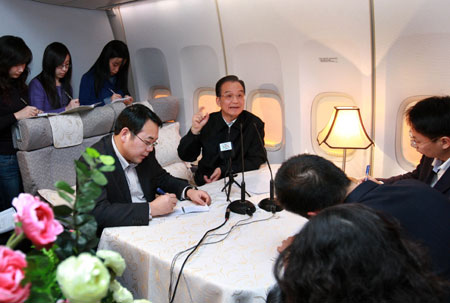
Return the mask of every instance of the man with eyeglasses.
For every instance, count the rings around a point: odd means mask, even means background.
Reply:
[[[114,129],[114,134],[106,136],[92,146],[101,154],[113,156],[116,169],[112,172],[104,173],[109,182],[103,189],[101,196],[97,200],[93,213],[97,221],[99,234],[104,227],[139,225],[147,225],[152,217],[164,215],[172,212],[177,203],[178,199],[189,199],[193,202],[200,205],[209,205],[211,201],[210,197],[207,193],[189,185],[186,181],[173,177],[162,168],[156,160],[154,148],[157,144],[159,128],[163,123],[156,114],[144,105],[136,104],[124,109],[117,118]],[[160,194],[156,199],[157,187],[167,194]]]
[[[449,197],[450,197],[450,172],[449,168],[450,162],[450,96],[439,97],[435,96],[423,100],[415,104],[407,113],[407,121],[411,128],[410,133],[411,146],[415,148],[423,155],[419,164],[414,171],[405,174],[383,179],[379,178],[378,180],[387,183],[392,183],[402,179],[416,179],[424,182]]]
[[[192,126],[186,135],[182,138],[178,147],[178,155],[182,160],[192,162],[196,160],[201,153],[202,157],[195,173],[194,178],[197,185],[201,185],[212,182],[224,177],[230,173],[237,173],[242,171],[242,163],[241,128],[243,141],[244,165],[245,171],[258,169],[265,160],[265,153],[263,145],[259,138],[264,141],[264,123],[256,116],[244,109],[245,103],[245,83],[236,76],[231,75],[221,78],[216,84],[216,103],[222,109],[218,112],[203,114],[203,107],[192,117]]]

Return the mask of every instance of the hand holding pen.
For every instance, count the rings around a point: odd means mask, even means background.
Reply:
[[[69,110],[73,108],[79,107],[80,106],[79,99],[73,99],[71,95],[66,91],[64,89],[64,93],[68,98],[70,100],[68,104],[66,105],[65,110]]]
[[[112,93],[113,95],[111,97],[111,102],[114,102],[115,100],[122,99],[126,98],[127,99],[123,100],[124,104],[127,105],[131,104],[133,102],[133,98],[130,96],[128,96],[128,95],[123,98],[122,97],[121,95],[116,93],[111,89],[109,89]]]
[[[14,113],[16,120],[20,120],[28,118],[37,116],[39,114],[43,112],[37,108],[33,106],[28,105],[28,102],[24,99],[21,96],[20,101],[25,104],[25,107],[23,108],[19,111]]]

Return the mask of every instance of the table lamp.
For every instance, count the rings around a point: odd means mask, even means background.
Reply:
[[[345,173],[346,157],[346,153],[347,149],[366,149],[374,143],[367,134],[362,121],[359,108],[355,106],[336,106],[328,123],[319,133],[317,138],[319,146],[323,143],[333,149],[343,149],[343,156],[342,169]]]

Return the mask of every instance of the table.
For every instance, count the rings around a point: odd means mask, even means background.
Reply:
[[[307,220],[300,216],[284,211],[274,215],[258,208],[249,221],[272,218],[266,221],[258,222],[234,228],[227,238],[220,243],[202,246],[193,255],[186,264],[179,284],[174,302],[216,303],[221,302],[265,302],[267,292],[275,282],[272,271],[274,262],[278,254],[275,248],[286,238],[297,233]],[[212,201],[209,212],[172,215],[153,219],[148,226],[118,227],[104,229],[98,249],[109,249],[119,252],[126,261],[127,266],[124,275],[118,280],[131,291],[136,298],[147,298],[154,303],[169,302],[168,295],[171,262],[175,254],[196,244],[206,231],[221,224],[224,220],[225,211],[228,204],[225,193],[220,191],[224,184],[223,179],[200,187],[211,195]],[[245,178],[248,192],[259,193],[266,188],[260,184],[266,179],[268,192],[270,178],[266,167],[257,171],[245,172]],[[213,233],[224,233],[240,220],[250,217],[231,213],[229,221],[219,230]],[[234,184],[230,196],[232,201],[240,198],[240,189]],[[247,199],[256,204],[269,194],[265,193]],[[175,279],[186,254],[179,259],[175,267]],[[218,240],[220,236],[208,237],[207,242]],[[241,176],[235,179],[240,183]],[[191,202],[185,200],[180,204]]]

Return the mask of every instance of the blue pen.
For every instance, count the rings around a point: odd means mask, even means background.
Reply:
[[[156,190],[156,192],[160,195],[165,195],[166,194],[162,189],[158,187]]]
[[[364,180],[365,181],[369,180],[368,179],[369,174],[370,170],[370,164],[366,166],[366,173],[365,174],[366,176]]]

